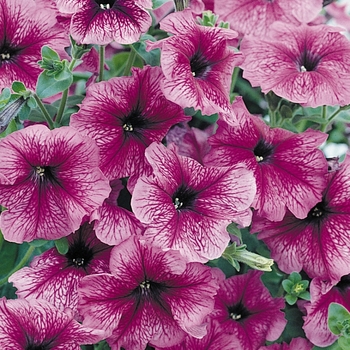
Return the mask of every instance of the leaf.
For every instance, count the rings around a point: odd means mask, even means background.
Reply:
[[[230,223],[227,227],[226,229],[228,233],[229,233],[237,237],[241,240],[242,240],[242,235],[240,229],[238,229],[237,225],[234,223]]]
[[[338,339],[338,344],[342,350],[349,350],[350,348],[350,338],[349,338],[342,336]]]
[[[47,242],[47,240],[41,239],[37,239],[35,240],[34,240],[30,242],[29,241],[29,245],[36,247],[40,247],[46,244]]]
[[[13,82],[12,86],[12,90],[17,93],[20,94],[27,91],[26,88],[22,82],[16,81],[14,82]]]
[[[43,46],[41,50],[42,58],[46,58],[47,59],[56,61],[60,61],[60,58],[57,52],[52,49],[48,46]]]
[[[11,92],[9,88],[5,88],[0,95],[0,109],[4,108],[6,105],[10,100],[11,96]]]
[[[73,81],[73,75],[70,71],[68,74],[64,75],[66,78],[62,80],[58,80],[53,76],[48,75],[46,71],[43,71],[39,76],[36,88],[37,94],[39,98],[45,98],[50,97],[59,93],[69,88]]]
[[[0,262],[1,260],[0,269],[0,275],[6,275],[11,272],[15,265],[18,254],[19,249],[19,245],[15,243],[4,241],[0,254]]]
[[[332,333],[336,335],[340,334],[342,329],[343,329],[342,323],[345,321],[350,320],[350,314],[348,310],[340,304],[332,302],[329,306],[328,311],[328,326]]]
[[[61,255],[65,255],[68,251],[69,249],[69,245],[68,241],[66,237],[63,237],[55,241],[55,244],[56,248]]]
[[[283,280],[282,283],[283,288],[287,293],[291,293],[292,292],[292,288],[294,285],[294,284],[291,280],[287,279],[285,280]]]
[[[146,51],[147,44],[144,42],[147,40],[153,41],[153,42],[157,40],[152,36],[148,34],[143,34],[145,35],[142,35],[139,41],[133,44],[132,45],[135,50],[138,54],[144,60],[146,64],[153,66],[159,66],[160,64],[160,49],[155,49],[150,51]]]
[[[287,294],[285,297],[286,300],[289,305],[294,305],[298,299],[298,297],[293,295]]]

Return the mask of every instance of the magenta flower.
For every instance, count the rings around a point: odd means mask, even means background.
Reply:
[[[92,44],[105,45],[115,41],[121,44],[130,44],[138,41],[141,34],[147,32],[152,22],[151,17],[144,7],[151,8],[153,2],[146,0],[139,0],[135,1],[127,0],[110,0],[108,1],[82,0],[73,1],[69,0],[57,0],[57,4],[61,12],[72,14],[70,29],[71,36],[79,43],[84,44]]]
[[[35,257],[29,267],[24,267],[10,276],[9,282],[12,282],[17,289],[16,295],[21,298],[32,299],[42,299],[46,300],[63,312],[68,306],[77,316],[77,306],[78,298],[77,289],[79,281],[86,275],[109,272],[109,260],[111,247],[100,242],[96,237],[92,225],[86,222],[74,233],[68,236],[69,248],[67,254],[63,255],[59,254],[56,248],[50,249],[39,256]]]
[[[198,338],[205,336],[204,318],[213,310],[214,298],[217,288],[217,271],[198,263],[189,263],[176,251],[164,251],[151,245],[150,242],[139,242],[137,238],[133,236],[112,249],[110,264],[111,274],[90,275],[83,278],[79,292],[79,310],[84,318],[83,324],[91,327],[105,330],[109,336],[107,340],[113,349],[118,349],[122,346],[126,350],[144,350],[148,342],[155,346],[166,347],[181,342],[187,333]]]
[[[280,269],[287,273],[304,270],[312,278],[317,277],[337,283],[341,277],[350,273],[350,232],[348,228],[350,224],[350,190],[349,186],[350,168],[350,155],[348,155],[339,170],[328,173],[328,184],[323,193],[323,197],[319,201],[309,212],[306,218],[300,220],[288,212],[282,222],[273,222],[256,217],[253,221],[252,232],[259,232],[258,238],[263,240],[271,250],[272,258],[276,260]]]
[[[220,257],[229,242],[229,237],[225,227],[233,220],[244,226],[249,226],[251,219],[251,213],[250,206],[255,194],[255,184],[252,173],[242,165],[223,168],[207,168],[190,158],[177,155],[173,148],[169,150],[160,144],[152,143],[146,151],[146,157],[153,169],[154,176],[141,177],[136,184],[131,201],[132,208],[137,218],[147,226],[145,234],[155,244],[160,247],[180,250],[190,261],[198,261],[203,262]]]
[[[214,13],[220,16],[220,20],[229,22],[231,28],[244,35],[251,34],[258,37],[263,37],[268,31],[270,27],[274,22],[279,21],[298,24],[298,21],[307,23],[313,21],[320,12],[322,8],[322,0],[307,0],[309,1],[297,0],[292,1],[284,0],[263,1],[261,0],[248,0],[243,2],[240,0],[229,0],[225,1],[215,0],[214,5]]]
[[[329,290],[329,284],[325,284],[320,277],[312,280],[310,287],[311,301],[305,304],[307,314],[304,318],[304,323],[303,328],[308,339],[314,344],[321,347],[325,347],[334,343],[338,337],[338,336],[331,332],[328,326],[328,311],[329,305],[333,302],[343,305],[348,310],[350,310],[350,280],[349,276],[344,276],[339,283]]]
[[[196,24],[190,10],[186,10],[168,15],[161,23],[161,28],[175,35],[155,43],[148,42],[149,49],[161,48],[161,66],[165,76],[162,82],[162,90],[167,98],[183,107],[192,107],[196,110],[200,109],[203,114],[226,113],[230,110],[229,93],[233,68],[242,62],[241,54],[230,49],[226,40],[235,38],[237,33],[222,28],[201,26]]]
[[[119,195],[121,191],[127,191],[120,180],[115,180],[110,182],[112,190],[109,197],[104,202],[102,206],[96,212],[98,218],[95,222],[94,228],[96,233],[96,236],[103,242],[110,245],[116,245],[133,235],[141,235],[145,228],[132,212],[119,205],[118,202],[120,197]],[[125,204],[129,205],[130,200]]]
[[[231,335],[234,340],[239,343],[233,348],[236,350],[257,350],[260,346],[264,345],[266,340],[271,341],[277,340],[281,334],[287,322],[284,317],[284,313],[280,309],[284,308],[284,302],[283,298],[272,298],[268,290],[263,284],[260,278],[263,273],[260,271],[249,270],[247,274],[234,276],[225,280],[221,284],[216,297],[215,308],[212,317],[221,323],[221,328],[224,333]]]
[[[35,89],[36,83],[41,70],[37,62],[41,59],[41,50],[42,46],[47,45],[54,49],[61,55],[65,55],[64,47],[69,46],[69,40],[63,28],[56,21],[56,12],[49,7],[31,0],[24,1],[20,0],[0,0],[0,91],[5,87],[10,87],[14,81],[22,81],[28,89]]]
[[[80,325],[72,316],[57,309],[45,301],[41,300],[6,300],[3,297],[0,301],[0,341],[2,350],[27,350],[42,349],[59,350],[64,349],[69,350],[81,350],[80,345],[95,343],[103,339],[103,333],[97,330],[89,329]]]
[[[227,166],[241,162],[245,163],[247,167],[253,171],[257,185],[257,194],[252,206],[259,211],[259,215],[274,221],[282,220],[287,208],[299,218],[305,218],[312,207],[316,205],[322,199],[322,191],[326,185],[327,162],[322,152],[316,148],[326,140],[327,135],[318,131],[310,130],[300,134],[295,134],[289,131],[278,128],[272,129],[267,126],[261,118],[251,115],[247,110],[241,98],[237,98],[232,107],[240,122],[238,126],[231,126],[224,121],[218,120],[219,127],[215,135],[208,139],[212,147],[211,151],[205,160],[207,164],[214,166]]]
[[[133,69],[133,77],[112,78],[108,81],[92,85],[87,89],[87,94],[78,113],[72,115],[70,125],[87,135],[94,138],[100,150],[100,167],[104,174],[111,180],[136,174],[138,176],[142,174],[145,166],[144,153],[146,147],[154,141],[161,141],[172,125],[189,119],[180,107],[166,99],[160,89],[159,83],[163,76],[160,68],[147,66],[142,69]]]
[[[312,350],[314,346],[307,339],[298,337],[300,338],[296,338],[292,339],[290,343],[288,344],[284,342],[282,343],[277,343],[267,346],[260,347],[259,350]]]
[[[8,209],[1,213],[0,226],[6,240],[19,243],[39,238],[54,240],[68,235],[78,229],[84,216],[90,215],[92,211],[101,205],[110,192],[110,188],[107,180],[103,175],[98,167],[99,157],[97,147],[91,138],[80,136],[73,128],[67,127],[51,130],[42,125],[35,125],[16,131],[0,141],[0,173],[8,180],[0,182],[0,203]]]
[[[244,70],[243,77],[249,80],[253,86],[260,86],[264,94],[271,90],[282,97],[305,106],[315,107],[323,105],[344,105],[350,103],[350,41],[340,33],[338,28],[325,25],[309,26],[305,25],[295,26],[282,23],[277,23],[270,28],[269,36],[263,38],[246,37],[242,40],[241,49],[245,56],[242,66]]]

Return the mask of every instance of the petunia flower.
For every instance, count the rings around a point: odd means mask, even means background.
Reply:
[[[287,273],[304,270],[311,278],[318,277],[336,284],[341,277],[350,273],[350,184],[350,155],[347,155],[339,170],[333,171],[328,174],[328,183],[319,202],[310,210],[306,218],[302,219],[297,218],[288,211],[282,222],[274,222],[254,216],[252,232],[259,232],[258,238],[263,240],[270,249],[272,258],[277,262],[280,269]]]
[[[171,14],[161,21],[161,28],[175,35],[154,43],[148,42],[148,49],[161,48],[161,66],[165,77],[162,82],[162,90],[167,98],[183,107],[192,107],[197,110],[201,110],[203,114],[226,113],[230,112],[229,98],[231,78],[234,67],[242,63],[242,55],[229,47],[228,41],[237,37],[236,32],[216,27],[208,27],[197,25],[189,9]]]
[[[209,154],[205,159],[205,164],[213,166],[227,166],[241,162],[245,163],[247,167],[253,171],[257,185],[257,193],[253,205],[260,215],[274,221],[282,220],[287,208],[300,218],[305,218],[312,207],[316,205],[322,198],[322,192],[326,185],[327,162],[322,152],[316,148],[326,140],[327,135],[318,131],[311,130],[298,134],[279,128],[269,128],[262,119],[249,113],[244,104],[242,98],[237,98],[232,106],[235,113],[240,123],[236,126],[230,125],[224,121],[219,120],[217,133],[209,138],[209,142],[212,148]]]
[[[153,176],[141,177],[136,184],[131,201],[131,205],[136,217],[143,223],[147,225],[144,235],[148,237],[157,245],[161,247],[180,250],[189,260],[205,262],[220,257],[229,242],[229,237],[225,227],[233,220],[244,226],[249,226],[251,219],[251,213],[250,206],[255,194],[255,184],[252,173],[241,164],[235,166],[223,168],[214,168],[204,167],[193,159],[177,155],[173,148],[169,149],[160,144],[154,143],[146,149],[146,157],[153,169]]]
[[[93,229],[93,225],[85,222],[78,230],[67,237],[69,245],[68,251],[65,255],[61,255],[56,248],[52,248],[40,255],[35,257],[31,263],[30,267],[24,267],[10,276],[9,280],[17,289],[16,293],[18,297],[28,299],[42,299],[46,300],[63,312],[67,307],[71,309],[77,317],[77,304],[78,298],[77,289],[79,281],[86,275],[109,272],[109,260],[111,247],[100,242],[96,237]]]
[[[279,21],[286,23],[294,23],[303,22],[308,23],[315,19],[322,9],[322,0],[307,0],[309,1],[297,0],[292,1],[286,0],[275,0],[271,1],[253,0],[248,0],[243,2],[240,0],[226,0],[228,1],[214,0],[214,10],[215,14],[219,15],[220,20],[230,22],[230,27],[242,35],[246,35],[250,34],[262,38],[268,31],[270,27],[274,22]]]
[[[151,17],[145,8],[152,8],[152,2],[148,0],[139,0],[135,1],[129,0],[112,0],[106,1],[84,0],[70,1],[72,0],[57,0],[57,5],[62,13],[72,14],[70,28],[70,32],[75,41],[81,44],[92,44],[105,45],[115,41],[121,44],[130,44],[138,41],[141,34],[147,32],[152,23]]]
[[[258,349],[261,350],[312,350],[314,346],[311,342],[304,338],[299,337],[291,340],[289,344],[285,343],[286,342],[281,343],[277,343],[267,346],[263,346]]]
[[[323,105],[345,105],[350,103],[350,41],[339,32],[341,29],[325,25],[309,26],[305,24],[298,26],[290,25],[279,22],[271,26],[268,35],[264,38],[244,37],[240,47],[245,56],[245,60],[241,66],[243,70],[243,77],[250,81],[253,86],[259,86],[265,94],[271,90],[276,94],[290,101],[311,107],[315,107]]]
[[[0,173],[7,179],[0,182],[0,204],[8,209],[1,213],[0,226],[6,240],[19,243],[40,238],[52,240],[66,236],[78,229],[85,215],[89,216],[93,210],[100,206],[108,195],[110,191],[109,183],[98,167],[99,160],[98,149],[92,139],[80,135],[77,131],[70,127],[63,127],[51,130],[42,125],[35,125],[20,130],[6,136],[0,143]]]
[[[91,85],[87,90],[87,94],[78,113],[72,115],[70,125],[94,139],[99,147],[101,156],[100,167],[104,174],[111,180],[136,174],[138,176],[142,174],[145,166],[144,153],[146,147],[154,141],[161,141],[172,126],[179,122],[188,120],[183,111],[179,106],[167,100],[161,91],[159,84],[163,76],[160,67],[145,66],[142,70],[134,68],[132,77],[123,77],[113,78],[108,81]]]
[[[338,336],[331,332],[328,326],[328,311],[329,305],[333,302],[343,305],[348,310],[350,310],[350,280],[349,276],[344,276],[336,285],[329,289],[327,284],[320,278],[314,278],[311,283],[310,288],[311,301],[305,304],[307,315],[303,317],[304,321],[303,329],[305,332],[307,338],[315,345],[321,347],[326,347],[332,344],[337,340]]]
[[[121,346],[126,350],[144,350],[148,342],[153,346],[171,346],[182,341],[187,333],[200,339],[206,332],[203,320],[213,309],[218,280],[222,277],[217,271],[198,263],[189,263],[181,256],[179,252],[170,250],[166,251],[155,247],[148,242],[140,242],[137,237],[133,236],[115,247],[111,252],[110,269],[112,274],[102,274],[86,276],[82,279],[80,288],[78,309],[84,318],[83,324],[93,328],[105,330],[108,335],[108,342],[113,350],[118,350]]]
[[[21,81],[28,89],[35,89],[36,83],[41,70],[37,62],[41,59],[41,48],[45,45],[49,46],[63,56],[65,54],[64,47],[69,47],[69,39],[63,27],[58,24],[55,17],[57,13],[49,6],[44,6],[41,2],[37,3],[33,0],[0,0],[0,91],[6,87],[10,87],[14,81]]]
[[[94,227],[97,237],[103,242],[110,245],[116,245],[133,235],[142,235],[144,228],[140,221],[135,217],[130,208],[127,209],[119,204],[119,201],[130,195],[119,179],[115,180],[109,182],[112,189],[109,197],[105,200],[103,204],[96,212],[97,218]],[[120,196],[120,192],[128,194],[124,196]],[[130,206],[130,201],[129,199],[125,206]]]
[[[6,300],[3,297],[0,301],[0,344],[2,350],[32,350],[37,349],[64,350],[81,350],[80,345],[95,343],[103,339],[104,334],[100,331],[87,328],[81,325],[68,313],[64,313],[45,301],[41,300],[32,300],[28,301],[23,299],[11,300]]]
[[[215,308],[211,317],[219,322],[221,325],[222,332],[231,335],[238,343],[234,349],[237,350],[257,350],[260,346],[264,345],[266,340],[271,341],[277,340],[284,329],[287,322],[282,311],[279,310],[285,307],[283,298],[273,298],[266,287],[262,283],[261,279],[262,271],[250,270],[246,274],[240,275],[236,275],[225,280],[221,283],[216,297]]]

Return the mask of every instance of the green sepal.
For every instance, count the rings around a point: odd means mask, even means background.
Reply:
[[[69,245],[68,241],[66,237],[62,237],[62,238],[55,240],[55,246],[58,252],[62,255],[68,254],[67,253],[69,249]]]
[[[348,310],[340,304],[332,302],[329,306],[328,311],[328,326],[331,332],[336,335],[340,335],[342,333],[344,326],[348,325],[350,322],[350,314]]]
[[[288,293],[285,297],[286,300],[289,305],[294,305],[298,299],[298,297],[294,295],[289,294]]]
[[[42,58],[45,58],[49,60],[58,61],[60,60],[60,58],[57,52],[52,49],[48,46],[46,46],[46,45],[42,47],[41,52]]]
[[[30,245],[36,248],[39,247],[40,247],[46,244],[49,241],[42,239],[38,239],[34,240],[30,242],[29,241],[29,245]]]

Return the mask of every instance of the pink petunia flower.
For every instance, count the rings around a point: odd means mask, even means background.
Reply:
[[[232,31],[216,27],[208,27],[197,25],[190,10],[184,10],[167,16],[161,23],[161,28],[175,35],[158,42],[148,42],[148,49],[161,48],[161,65],[165,78],[162,82],[162,90],[167,98],[183,107],[192,107],[197,110],[201,110],[203,114],[226,113],[230,110],[229,101],[229,96],[232,72],[235,67],[242,63],[242,55],[229,47],[227,41],[236,38],[237,33]]]
[[[231,28],[237,31],[243,35],[251,34],[262,38],[268,31],[270,27],[274,22],[279,21],[298,24],[298,22],[303,22],[308,23],[315,19],[322,9],[322,0],[310,0],[306,1],[300,0],[275,0],[271,1],[259,0],[247,0],[242,2],[241,0],[226,0],[228,1],[214,0],[214,10],[215,14],[219,15],[220,20],[229,22]]]
[[[154,176],[141,177],[136,184],[131,201],[132,208],[137,218],[147,226],[144,234],[160,247],[180,250],[189,260],[203,262],[220,257],[229,242],[229,236],[226,227],[232,220],[244,226],[249,226],[251,219],[251,213],[250,206],[255,195],[255,184],[252,173],[241,164],[235,166],[223,168],[214,168],[204,167],[193,159],[177,155],[173,148],[169,150],[160,144],[152,143],[146,151],[146,157],[153,169]]]
[[[310,289],[311,301],[305,304],[305,307],[307,311],[307,315],[303,317],[304,319],[304,323],[303,328],[308,339],[314,344],[320,347],[325,347],[332,344],[337,340],[338,336],[331,332],[328,326],[328,311],[329,305],[333,302],[343,305],[348,310],[350,310],[350,280],[349,276],[344,276],[339,283],[332,288],[328,290],[328,285],[326,285],[322,278],[316,278],[311,281]]]
[[[103,274],[86,276],[82,279],[79,291],[79,310],[84,317],[83,324],[95,328],[102,328],[109,335],[107,340],[113,350],[118,350],[121,346],[126,350],[144,350],[148,342],[155,346],[165,347],[174,345],[182,341],[187,333],[200,339],[206,332],[203,320],[213,309],[218,280],[222,277],[217,271],[198,263],[189,263],[176,251],[164,251],[153,246],[148,242],[141,242],[134,236],[115,247],[111,252],[110,269],[112,274]]]
[[[172,126],[179,122],[188,120],[183,111],[179,106],[167,100],[161,91],[159,84],[163,76],[160,67],[145,66],[142,70],[134,68],[132,77],[125,77],[113,78],[108,81],[91,85],[87,90],[87,94],[78,113],[72,115],[70,125],[94,139],[99,147],[101,156],[100,167],[104,174],[111,180],[136,174],[138,176],[142,174],[145,166],[144,153],[146,147],[154,141],[161,141]]]
[[[131,211],[119,205],[120,192],[123,191],[129,194],[122,184],[120,179],[109,182],[112,189],[109,197],[104,202],[102,206],[96,212],[98,218],[95,222],[94,228],[96,233],[96,236],[103,242],[110,245],[116,245],[133,235],[140,235],[144,232],[144,227]],[[130,205],[130,200],[125,204]]]
[[[289,25],[279,22],[270,27],[269,35],[263,39],[245,36],[241,44],[241,49],[245,56],[245,60],[241,66],[244,70],[243,75],[254,86],[260,86],[264,94],[271,90],[280,96],[290,101],[306,106],[315,107],[323,105],[345,105],[350,103],[350,41],[339,32],[341,29],[325,25],[309,26],[304,24],[299,26]]]
[[[93,225],[86,222],[74,233],[68,236],[69,250],[65,255],[59,254],[56,248],[52,248],[40,255],[34,258],[29,267],[24,267],[10,276],[9,280],[17,289],[16,293],[18,297],[28,299],[42,299],[46,300],[63,312],[68,306],[77,317],[77,306],[78,298],[77,289],[79,281],[86,275],[109,272],[109,260],[111,247],[100,242],[96,237],[93,229]]]
[[[326,185],[327,162],[322,152],[316,148],[326,140],[327,135],[318,131],[310,130],[300,134],[296,134],[280,128],[269,128],[262,119],[249,113],[244,104],[242,98],[237,98],[232,106],[234,111],[240,122],[237,126],[230,125],[224,121],[218,120],[219,127],[215,135],[208,139],[211,146],[211,151],[205,159],[206,165],[217,166],[227,166],[241,162],[245,163],[247,167],[253,171],[257,185],[257,193],[252,206],[259,211],[259,215],[274,221],[282,220],[287,208],[300,218],[305,218],[312,207],[316,205],[322,198],[322,192]]]
[[[39,4],[32,0],[0,0],[0,91],[5,87],[10,87],[14,81],[21,81],[28,89],[35,89],[36,83],[41,70],[37,62],[41,59],[41,49],[46,44],[63,56],[65,55],[64,48],[69,46],[69,39],[63,28],[58,24],[55,17],[57,13],[49,6],[45,6],[41,3]]]
[[[85,44],[92,44],[105,45],[115,41],[121,44],[130,44],[138,41],[141,34],[147,32],[152,23],[151,17],[144,7],[151,8],[153,3],[149,0],[139,0],[135,1],[129,0],[114,0],[106,1],[84,0],[70,1],[72,0],[57,0],[58,7],[62,13],[72,14],[70,28],[70,32],[72,36],[78,43]]]
[[[0,203],[8,209],[1,213],[0,226],[6,240],[19,243],[39,238],[54,240],[68,235],[78,229],[84,216],[90,215],[92,211],[101,205],[110,192],[109,183],[98,167],[99,158],[98,149],[92,139],[82,136],[72,128],[66,127],[50,130],[42,125],[35,125],[16,131],[0,141],[0,173],[8,180],[0,182]]]
[[[271,250],[272,258],[276,260],[280,269],[287,273],[304,270],[311,278],[318,277],[336,284],[341,277],[350,273],[350,188],[349,184],[350,178],[350,155],[348,155],[339,170],[328,173],[328,184],[323,193],[323,197],[319,201],[309,212],[306,218],[298,219],[289,212],[281,222],[272,222],[258,217],[254,218],[251,232],[259,232],[258,238],[263,240]]]
[[[260,346],[264,345],[266,340],[271,341],[277,340],[284,329],[287,322],[282,311],[279,310],[285,307],[283,298],[272,298],[268,290],[263,284],[261,280],[262,271],[250,270],[246,274],[233,276],[222,282],[219,289],[216,297],[215,308],[212,315],[221,325],[222,332],[230,335],[239,343],[233,348],[236,350],[257,350]]]
[[[71,314],[64,313],[45,301],[41,300],[6,300],[3,297],[0,301],[0,345],[2,350],[32,350],[37,349],[64,350],[81,350],[80,345],[95,343],[103,339],[104,334],[100,331],[91,329],[84,327],[74,320]]]

